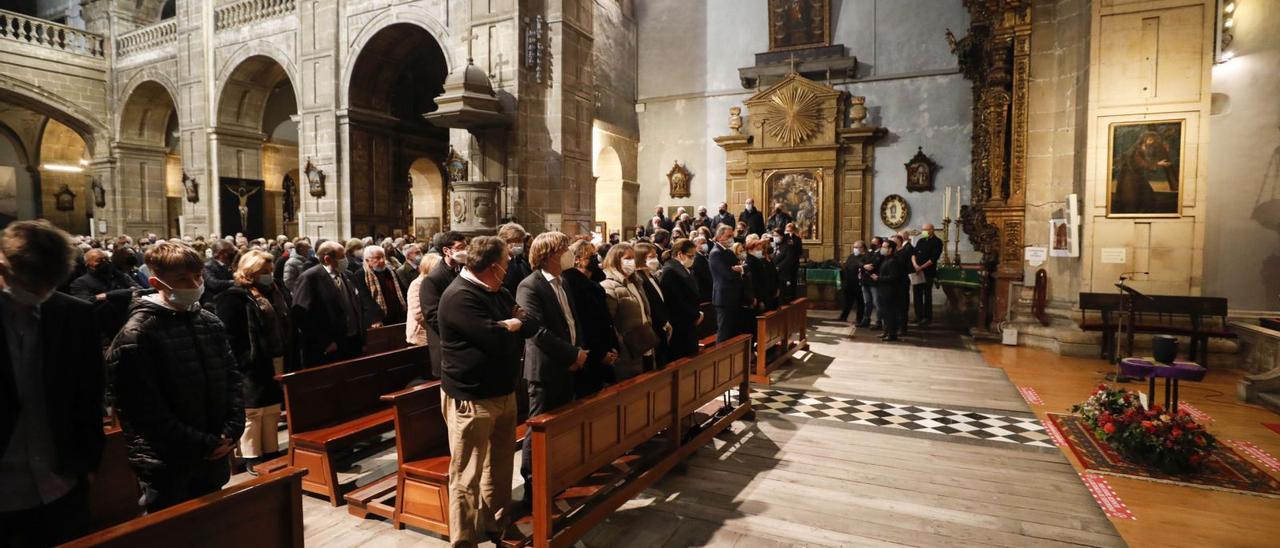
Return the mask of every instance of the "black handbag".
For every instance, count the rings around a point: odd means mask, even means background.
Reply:
[[[629,353],[633,356],[641,356],[655,348],[659,343],[657,335],[650,324],[645,324],[630,330],[623,335],[623,341]]]

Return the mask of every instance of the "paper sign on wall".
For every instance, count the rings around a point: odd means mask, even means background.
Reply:
[[[1043,247],[1027,247],[1025,250],[1025,260],[1033,267],[1037,267],[1044,263],[1047,257],[1047,248]]]
[[[1127,248],[1121,247],[1116,248],[1101,248],[1101,256],[1100,260],[1102,263],[1113,264],[1123,264],[1127,262]]]

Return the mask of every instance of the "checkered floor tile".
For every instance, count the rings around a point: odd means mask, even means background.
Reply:
[[[756,389],[752,396],[754,407],[761,411],[862,425],[890,428],[1041,447],[1054,447],[1052,440],[1041,422],[1037,419],[864,400],[823,394],[819,395],[768,389]]]

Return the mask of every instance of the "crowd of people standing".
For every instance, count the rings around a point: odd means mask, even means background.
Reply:
[[[501,532],[511,497],[511,459],[500,451],[514,437],[521,391],[531,416],[546,413],[626,379],[698,352],[699,325],[713,321],[718,342],[750,331],[754,317],[795,298],[803,245],[795,224],[779,204],[767,218],[750,201],[736,218],[722,203],[717,214],[677,212],[670,218],[658,207],[650,225],[627,237],[546,232],[532,237],[517,223],[503,225],[494,236],[469,237],[447,230],[424,242],[408,238],[322,240],[231,236],[97,239],[70,236],[45,221],[14,221],[0,236],[0,307],[9,364],[0,371],[0,405],[7,411],[0,423],[0,485],[15,495],[0,502],[0,523],[37,545],[71,538],[87,525],[87,484],[102,452],[104,415],[122,426],[146,511],[155,511],[220,489],[229,479],[233,459],[252,474],[255,464],[282,454],[277,434],[283,399],[277,375],[360,356],[368,330],[403,323],[406,343],[429,347],[421,381],[439,378],[450,449],[450,528],[454,544],[474,543]],[[937,259],[930,225],[914,245],[903,235],[856,245],[845,265],[850,282],[845,317],[852,308],[863,326],[874,316],[889,340],[903,332],[912,271],[932,278]],[[917,319],[928,322],[929,291],[916,292]],[[529,446],[525,444],[521,476],[530,480]],[[701,303],[710,302],[716,317],[705,317]]]

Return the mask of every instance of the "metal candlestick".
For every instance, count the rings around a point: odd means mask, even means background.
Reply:
[[[942,231],[943,235],[944,246],[942,260],[942,264],[948,265],[952,264],[949,253],[948,246],[950,239],[950,225],[952,221],[949,217],[945,217],[942,221],[943,227]]]

